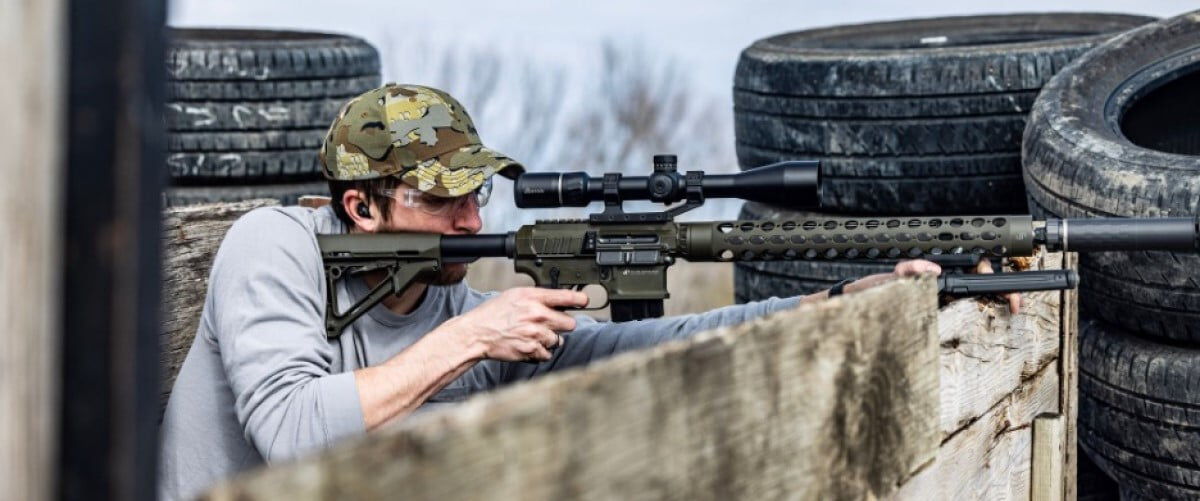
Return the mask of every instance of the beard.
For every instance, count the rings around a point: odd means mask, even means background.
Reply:
[[[456,284],[464,280],[467,272],[467,263],[453,263],[451,264],[445,264],[438,272],[427,277],[421,280],[421,282],[430,285],[451,285]]]

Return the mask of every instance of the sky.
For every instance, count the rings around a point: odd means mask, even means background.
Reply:
[[[554,125],[550,151],[536,151],[526,144],[528,135],[513,119],[513,103],[521,99],[528,71],[503,74],[498,97],[481,104],[464,99],[456,85],[437,83],[434,69],[421,70],[450,47],[493,51],[505,66],[567,73],[562,98],[553,104],[559,111],[544,120],[566,125],[597,101],[591,98],[603,67],[598,63],[600,46],[606,42],[637,48],[658,61],[671,61],[679,68],[678,79],[696,97],[716,110],[715,115],[685,124],[664,144],[645,145],[643,150],[680,154],[680,171],[702,169],[711,172],[734,172],[738,168],[733,154],[732,79],[740,51],[758,39],[785,32],[832,25],[937,16],[1029,12],[1108,12],[1170,17],[1200,7],[1196,0],[1007,0],[1002,3],[993,0],[879,1],[851,0],[734,1],[672,0],[540,1],[526,0],[434,2],[400,2],[353,0],[169,0],[169,25],[180,26],[251,27],[337,32],[360,36],[380,48],[384,80],[440,86],[457,96],[470,111],[485,144],[523,162],[531,170],[587,170],[594,177],[614,168],[596,165],[562,144],[576,139],[564,125]],[[582,211],[547,214],[542,211],[520,211],[515,219],[505,209],[512,208],[509,189],[498,187],[496,202],[485,209],[485,231],[501,231],[507,225],[529,223],[535,218],[580,216]],[[735,219],[738,202],[713,200],[680,219]],[[639,150],[645,164],[631,160],[620,171],[650,171],[649,153]],[[637,210],[653,209],[647,204],[632,207]]]
[[[759,38],[788,31],[839,24],[922,17],[1008,12],[1088,11],[1170,16],[1200,7],[1196,0],[1005,0],[867,1],[863,0],[737,1],[670,0],[542,1],[527,0],[434,2],[398,2],[354,0],[172,0],[169,5],[169,23],[179,26],[249,26],[325,30],[357,34],[378,44],[390,32],[404,37],[415,32],[441,40],[457,40],[476,45],[506,44],[523,48],[528,57],[561,61],[579,57],[604,39],[638,43],[684,62],[695,74],[691,77],[707,92],[728,95],[738,52]]]

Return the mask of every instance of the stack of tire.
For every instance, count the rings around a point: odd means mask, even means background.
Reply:
[[[1037,216],[1078,217],[1129,217],[1192,216],[1200,214],[1200,11],[1147,25],[1117,36],[1076,60],[1047,84],[1035,104],[1025,136],[1023,152],[1030,210]],[[1080,255],[1080,306],[1087,319],[1080,324],[1080,445],[1097,465],[1120,484],[1123,499],[1200,499],[1200,254],[1142,252]]]
[[[169,186],[164,196],[166,206],[272,197],[288,205],[304,194],[327,194],[317,152],[330,123],[348,99],[380,84],[380,63],[377,51],[363,40],[348,36],[302,32],[224,29],[176,29],[171,32],[167,58],[168,73],[166,114]]]
[[[1075,13],[955,17],[843,26],[788,33],[759,40],[743,51],[734,77],[735,127],[739,165],[746,169],[783,160],[812,159],[821,160],[821,199],[796,204],[836,214],[922,215],[1014,214],[1026,212],[1020,157],[1021,137],[1029,111],[1041,87],[1066,64],[1110,36],[1153,20],[1138,16]],[[892,270],[894,261],[865,264],[819,261],[739,262],[735,269],[735,296],[739,302],[818,291],[840,280]],[[748,203],[740,213],[743,219],[792,219],[813,214]]]

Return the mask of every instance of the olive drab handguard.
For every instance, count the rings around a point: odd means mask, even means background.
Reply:
[[[938,282],[941,293],[968,295],[1075,288],[1079,279],[1072,269],[985,274],[965,274],[981,260],[1033,255],[1040,245],[1052,251],[1092,252],[1146,250],[1200,252],[1200,217],[1059,219],[1036,221],[1029,215],[921,217],[845,217],[825,216],[784,220],[675,222],[675,217],[702,204],[706,195],[733,197],[806,209],[817,205],[817,162],[784,162],[737,174],[708,176],[695,170],[682,176],[675,171],[674,156],[659,155],[652,176],[625,178],[616,173],[593,179],[582,173],[524,174],[515,182],[517,205],[524,207],[551,207],[605,201],[605,210],[586,219],[544,220],[509,233],[486,235],[447,235],[407,233],[319,236],[330,297],[335,296],[334,282],[347,273],[383,269],[387,278],[344,313],[333,298],[327,301],[327,333],[331,338],[389,294],[398,294],[420,274],[435,271],[445,263],[473,261],[484,256],[512,258],[516,271],[531,276],[538,287],[578,289],[595,284],[604,287],[614,322],[661,316],[667,293],[667,268],[680,259],[696,262],[719,261],[928,259],[944,267]],[[635,199],[684,203],[662,212],[624,213],[621,202]]]

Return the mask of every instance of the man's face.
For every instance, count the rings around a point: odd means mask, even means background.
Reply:
[[[430,194],[419,194],[422,200],[447,204],[447,208],[441,214],[433,214],[424,208],[408,207],[400,200],[392,200],[388,221],[382,221],[377,232],[414,232],[437,233],[449,235],[470,234],[478,233],[482,227],[480,209],[473,196],[469,195],[458,199],[440,199]],[[426,282],[433,285],[446,285],[458,283],[465,278],[467,267],[465,263],[444,264],[437,276]]]

